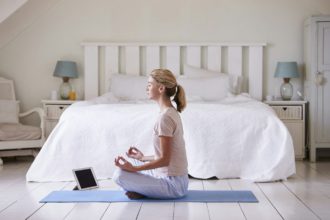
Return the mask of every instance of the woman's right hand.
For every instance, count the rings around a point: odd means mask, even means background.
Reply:
[[[133,146],[131,146],[126,154],[129,158],[138,159],[136,160],[141,160],[144,156],[142,152],[140,150]]]

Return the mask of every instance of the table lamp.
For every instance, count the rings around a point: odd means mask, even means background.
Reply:
[[[297,62],[278,62],[276,68],[275,74],[274,76],[278,78],[279,77],[283,78],[283,82],[280,88],[280,93],[283,100],[291,100],[293,93],[293,87],[291,83],[290,82],[290,78],[295,78],[299,77]]]
[[[54,71],[53,76],[60,77],[62,77],[63,81],[63,82],[60,87],[59,91],[61,99],[62,99],[66,100],[69,99],[69,95],[72,89],[72,88],[69,82],[69,78],[77,78],[78,76],[77,67],[75,62],[71,61],[65,61],[59,60],[61,61],[57,61],[56,66]]]

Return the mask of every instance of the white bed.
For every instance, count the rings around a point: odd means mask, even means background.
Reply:
[[[218,98],[203,90],[189,89],[190,78],[179,77],[179,83],[185,84],[188,88],[188,107],[181,115],[183,123],[190,175],[200,178],[207,178],[215,176],[219,178],[241,178],[257,181],[271,181],[285,179],[295,173],[294,153],[291,137],[286,128],[273,111],[268,106],[257,100],[262,98],[262,55],[264,44],[240,45],[211,44],[213,45],[181,44],[119,44],[89,43],[84,45],[85,49],[85,94],[89,101],[78,102],[67,109],[62,115],[58,124],[53,131],[27,173],[27,181],[60,181],[73,180],[71,169],[90,166],[94,168],[98,179],[111,178],[114,168],[114,158],[118,155],[124,153],[130,145],[137,145],[140,149],[148,154],[153,153],[151,136],[154,121],[158,113],[157,105],[141,99],[143,88],[139,87],[138,81],[144,83],[139,76],[136,86],[132,86],[129,95],[119,88],[115,89],[116,79],[125,75],[114,75],[113,73],[120,72],[141,74],[158,67],[170,68],[173,72],[182,74],[185,64],[221,71],[225,69],[233,75],[244,75],[245,89],[248,88],[250,94],[244,93]],[[209,85],[208,77],[196,79]],[[195,91],[202,93],[201,97],[191,96]],[[124,102],[120,95],[132,96]],[[108,88],[115,90],[100,97]],[[127,75],[128,79],[136,79]],[[249,58],[243,58],[246,53]],[[229,61],[224,65],[223,60]]]

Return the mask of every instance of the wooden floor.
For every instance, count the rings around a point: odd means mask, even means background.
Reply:
[[[297,174],[287,181],[268,183],[253,183],[248,181],[236,179],[222,180],[190,180],[189,189],[220,190],[252,190],[260,202],[258,203],[137,203],[62,203],[43,204],[38,202],[52,190],[73,189],[74,182],[41,183],[25,183],[25,174],[31,164],[31,160],[24,160],[14,161],[6,161],[4,166],[0,168],[0,220],[39,219],[47,220],[52,219],[128,219],[139,219],[143,220],[154,219],[160,220],[165,219],[196,219],[200,220],[209,219],[213,220],[222,219],[233,219],[237,220],[244,219],[256,220],[261,219],[271,220],[276,219],[295,219],[299,220],[330,219],[330,162],[311,163],[307,162],[297,162]],[[101,189],[117,189],[116,185],[110,180],[100,182]]]

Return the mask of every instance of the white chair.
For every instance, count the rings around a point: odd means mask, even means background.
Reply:
[[[45,140],[44,123],[44,112],[42,108],[34,108],[28,111],[23,113],[19,113],[19,101],[16,100],[13,81],[0,77],[0,165],[4,164],[3,163],[2,157],[18,156],[31,155],[36,156],[38,152],[39,148],[41,148]],[[20,124],[18,119],[29,115],[33,113],[37,113],[40,118],[40,126],[38,127]]]

